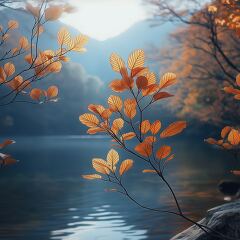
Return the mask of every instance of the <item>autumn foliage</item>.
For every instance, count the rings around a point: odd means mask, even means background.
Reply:
[[[165,182],[163,174],[166,164],[174,158],[172,147],[162,143],[163,139],[172,137],[182,132],[186,126],[186,121],[177,121],[172,123],[165,127],[162,126],[162,122],[158,119],[154,121],[146,119],[147,112],[154,103],[173,96],[166,90],[177,83],[177,76],[173,73],[166,73],[161,77],[160,81],[157,81],[155,74],[148,69],[144,64],[145,60],[145,55],[143,50],[135,50],[130,55],[126,65],[123,59],[115,53],[111,54],[110,61],[113,71],[117,72],[120,76],[117,80],[112,81],[109,86],[116,94],[109,96],[107,100],[107,107],[93,103],[88,106],[89,113],[82,114],[79,118],[80,122],[88,127],[87,134],[105,133],[111,137],[115,147],[121,148],[130,154],[133,158],[138,158],[148,163],[149,168],[143,170],[143,173],[155,173]],[[116,150],[112,149],[108,152],[106,160],[95,158],[92,161],[92,165],[96,173],[85,175],[83,177],[90,180],[94,179],[98,179],[111,182],[113,181],[118,183],[119,187],[123,188],[122,177],[133,165],[133,160],[127,159],[119,163],[119,155]],[[136,145],[132,148],[129,143],[131,139]],[[119,191],[118,188],[113,191]]]

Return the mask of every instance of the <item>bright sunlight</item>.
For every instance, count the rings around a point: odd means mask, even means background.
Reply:
[[[146,18],[145,10],[141,4],[141,0],[101,0],[103,1],[95,0],[73,0],[71,4],[78,8],[76,13],[67,15],[61,20],[66,24],[70,25],[85,34],[92,38],[102,41],[112,37],[116,36],[125,31],[130,27],[137,22],[142,20]]]

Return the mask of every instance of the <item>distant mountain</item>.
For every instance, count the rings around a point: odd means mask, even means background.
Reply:
[[[168,34],[175,28],[170,23],[157,28],[151,28],[149,22],[144,21],[136,24],[120,35],[102,42],[92,39],[87,46],[88,51],[84,54],[71,53],[71,62],[64,64],[64,68],[60,74],[52,75],[50,81],[43,80],[40,86],[46,86],[54,84],[58,85],[60,89],[60,101],[54,104],[38,105],[23,104],[17,103],[1,108],[0,119],[0,135],[16,135],[47,134],[51,135],[58,134],[77,134],[84,133],[81,125],[78,120],[78,116],[86,111],[88,103],[102,103],[105,99],[109,91],[106,83],[118,76],[111,69],[109,62],[109,57],[112,52],[116,52],[125,58],[133,50],[137,48],[147,49],[150,45],[155,44],[162,47],[167,43]],[[19,21],[20,25],[20,30],[23,35],[29,35],[33,21],[32,16],[24,12],[7,9],[0,11],[0,23],[5,26],[9,20],[14,19]],[[45,32],[41,38],[40,44],[43,49],[56,49],[56,35],[58,31],[62,26],[62,22],[53,22],[48,24]],[[75,29],[68,27],[73,34],[80,33]],[[159,110],[155,110],[154,114],[160,115]],[[17,66],[23,62],[16,62]]]

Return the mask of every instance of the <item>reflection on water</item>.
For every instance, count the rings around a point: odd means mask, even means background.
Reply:
[[[66,229],[52,231],[51,235],[52,235],[51,239],[66,240],[77,240],[81,239],[88,240],[94,239],[98,240],[111,239],[117,240],[128,239],[135,240],[146,239],[146,230],[137,230],[133,228],[135,226],[128,225],[124,220],[122,216],[117,212],[111,212],[110,209],[111,209],[109,205],[105,205],[93,208],[93,213],[89,213],[87,216],[83,217],[83,221],[78,221],[75,219],[79,219],[78,213],[78,209],[68,209],[73,212],[72,222],[68,223]]]
[[[91,173],[91,158],[96,157],[105,158],[111,144],[109,139],[82,139],[74,137],[32,137],[30,138],[18,138],[16,144],[8,148],[12,155],[21,161],[18,165],[0,170],[0,239],[7,240],[47,240],[51,239],[68,240],[88,240],[103,239],[107,240],[148,239],[166,240],[190,224],[179,217],[153,213],[137,207],[125,198],[117,193],[107,193],[103,190],[110,186],[100,182],[82,180],[80,174]],[[207,209],[223,202],[222,196],[218,192],[216,186],[230,167],[231,161],[224,152],[217,151],[204,144],[198,139],[184,140],[171,143],[175,150],[176,158],[169,165],[167,171],[167,178],[177,194],[181,205],[186,214],[196,220],[202,217]],[[142,203],[151,207],[175,210],[175,206],[167,189],[154,174],[141,174],[141,170],[147,167],[139,159],[135,159],[134,169],[128,173],[124,180],[130,193]],[[130,157],[125,153],[120,151],[122,160]]]

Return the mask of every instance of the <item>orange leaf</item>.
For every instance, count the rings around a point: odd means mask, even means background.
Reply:
[[[54,86],[50,86],[47,90],[47,97],[50,98],[54,98],[58,96],[58,87]]]
[[[7,139],[3,141],[4,142],[0,144],[0,149],[1,149],[11,144],[15,143],[15,141],[10,139]]]
[[[6,78],[6,75],[2,67],[0,67],[0,83],[1,83],[5,82]]]
[[[145,96],[154,94],[155,92],[159,90],[159,86],[156,84],[152,84],[150,85],[149,85],[146,87],[142,89],[142,95]]]
[[[19,25],[18,21],[13,20],[9,20],[11,21],[8,21],[8,28],[11,29],[16,29],[20,26]]]
[[[153,135],[154,133],[154,135],[158,133],[160,131],[161,127],[161,122],[158,120],[157,120],[152,124],[151,125],[150,129],[152,133]]]
[[[117,118],[119,119],[115,119],[112,124],[112,128],[111,129],[114,133],[115,134],[117,135],[120,129],[122,129],[124,125],[124,120],[121,118]]]
[[[99,127],[92,127],[88,129],[87,132],[87,133],[91,135],[101,132],[105,132],[105,130]]]
[[[173,154],[171,155],[167,158],[167,161],[170,161],[176,156]]]
[[[223,90],[227,93],[234,94],[238,95],[236,94],[240,94],[240,90],[237,89],[232,87],[224,87]]]
[[[145,169],[141,172],[146,173],[158,173],[154,170],[150,169]]]
[[[104,174],[109,174],[110,170],[110,168],[108,164],[105,160],[97,158],[94,158],[92,161],[93,168],[98,172]]]
[[[143,142],[139,144],[135,147],[135,151],[139,153],[141,155],[147,157],[151,156],[152,152],[152,147],[150,143],[148,142]]]
[[[139,76],[143,76],[147,73],[148,69],[144,67],[137,67],[131,70],[131,77]]]
[[[19,161],[15,159],[10,156],[7,156],[1,160],[0,159],[0,164],[1,162],[3,166],[4,164],[4,166],[16,164],[16,163]]]
[[[21,38],[20,36],[19,43],[19,47],[20,49],[24,49],[27,50],[29,46],[29,43],[27,38],[23,36]]]
[[[94,115],[92,114],[86,113],[82,115],[79,118],[80,122],[85,125],[89,127],[97,127],[99,123],[99,122],[98,118]]]
[[[175,78],[177,78],[176,74],[172,73],[165,73],[162,77],[160,81],[160,86],[159,84],[160,89],[166,88],[177,83],[177,79]]]
[[[240,142],[240,136],[239,131],[235,129],[231,129],[230,133],[228,135],[228,141],[233,145],[238,145]]]
[[[144,142],[147,142],[151,144],[154,142],[158,141],[157,140],[155,136],[147,136],[144,140]]]
[[[156,101],[166,98],[168,98],[173,96],[175,96],[167,92],[158,92],[160,93],[156,93],[153,97],[154,101]]]
[[[230,126],[226,126],[222,129],[221,133],[221,137],[224,138],[225,138],[232,128]]]
[[[140,130],[141,128],[141,133],[144,134],[146,134],[149,130],[151,125],[149,121],[150,120],[145,120],[141,123],[141,127]]]
[[[126,99],[124,102],[124,112],[127,117],[131,119],[133,119],[135,117],[136,113],[136,103],[135,99]]]
[[[234,170],[231,172],[235,175],[240,176],[240,170]]]
[[[147,73],[146,77],[148,81],[148,85],[155,84],[156,84],[156,77],[154,73],[152,72],[148,72],[150,73]]]
[[[139,90],[143,89],[143,88],[147,87],[148,83],[148,81],[146,77],[144,76],[139,76],[136,81],[136,84]]]
[[[122,134],[122,138],[125,142],[125,140],[129,140],[135,137],[137,135],[133,132],[127,132],[129,133]]]
[[[209,139],[205,139],[205,143],[206,142],[213,145],[217,144],[217,141],[213,138],[207,138]]]
[[[123,161],[120,166],[119,171],[120,176],[121,176],[130,169],[132,168],[133,164],[133,160],[129,159],[127,159]]]
[[[113,91],[118,92],[122,92],[126,90],[127,88],[127,87],[124,82],[125,81],[121,80],[116,79],[118,80],[113,80],[109,85],[109,86]]]
[[[45,20],[48,21],[52,21],[56,20],[60,18],[64,10],[62,6],[51,6],[45,9]]]
[[[171,124],[165,129],[164,129],[160,135],[161,138],[165,138],[173,136],[182,132],[186,127],[186,122],[184,121],[178,121],[176,122],[175,122]]]
[[[34,100],[35,100],[39,101],[42,94],[42,90],[37,88],[33,88],[35,89],[32,89],[30,93],[30,97]]]
[[[14,74],[15,70],[15,67],[13,63],[9,62],[8,64],[7,62],[4,66],[4,71],[6,75],[6,77],[8,77]]]
[[[171,147],[166,145],[162,146],[158,149],[156,153],[156,157],[161,160],[164,158],[165,158],[170,155],[171,151]]]
[[[239,73],[236,77],[236,82],[237,86],[239,86],[240,88],[240,75]]]
[[[83,178],[89,180],[101,179],[103,177],[101,175],[97,174],[92,174],[88,175],[82,175]]]
[[[60,46],[64,45],[68,45],[71,39],[71,37],[69,31],[65,28],[64,27],[60,29],[58,33],[57,40],[58,38],[58,42]]]
[[[112,149],[108,152],[107,157],[107,162],[110,167],[112,171],[113,172],[114,172],[116,167],[114,166],[118,163],[119,159],[119,155],[117,151],[113,149]]]

